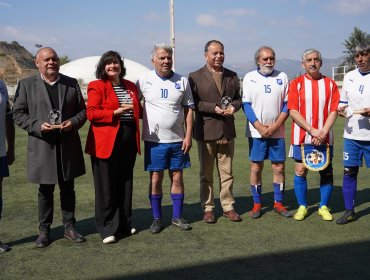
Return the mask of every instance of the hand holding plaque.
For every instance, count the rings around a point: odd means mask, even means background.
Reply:
[[[48,116],[50,125],[51,128],[56,129],[61,129],[61,118],[62,120],[61,112],[58,110],[54,109],[50,111]]]

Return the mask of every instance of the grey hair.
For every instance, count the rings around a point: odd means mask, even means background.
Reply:
[[[173,50],[171,46],[165,43],[157,43],[159,44],[155,44],[152,50],[151,55],[152,60],[154,57],[154,56],[159,49],[163,49],[167,52],[172,56],[173,52]]]
[[[267,46],[261,46],[255,53],[254,57],[255,61],[255,63],[258,67],[258,61],[260,57],[260,54],[262,50],[267,49],[272,51],[274,58],[275,56],[275,52],[271,47]]]
[[[322,62],[322,59],[320,51],[319,51],[315,49],[312,48],[305,50],[302,55],[302,63],[305,60],[306,56],[312,53],[317,53],[321,62]]]
[[[37,58],[40,53],[41,52],[45,50],[50,50],[55,53],[58,58],[59,59],[58,55],[54,49],[50,47],[41,47],[43,48],[39,48],[36,53],[35,55],[35,59],[37,59]]]
[[[370,53],[370,44],[368,43],[360,43],[360,44],[356,46],[354,50],[354,54],[355,56],[360,53],[367,52],[365,53]]]

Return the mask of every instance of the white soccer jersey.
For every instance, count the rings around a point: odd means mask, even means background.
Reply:
[[[339,106],[348,105],[347,112],[359,110],[370,107],[370,74],[363,75],[356,69],[349,72],[344,77]],[[347,117],[345,121],[344,138],[356,140],[370,141],[370,117],[365,117],[359,114],[354,114]]]
[[[142,140],[161,143],[168,143],[179,142],[183,140],[185,136],[184,127],[184,107],[194,108],[194,103],[191,90],[189,86],[188,79],[176,73],[169,79],[159,77],[154,70],[141,77],[137,82],[137,86],[139,90],[139,98],[144,100],[144,104]]]
[[[243,80],[243,93],[242,102],[251,102],[251,106],[257,118],[261,124],[267,125],[275,122],[278,118],[281,112],[283,106],[283,102],[287,100],[287,95],[289,83],[287,75],[283,72],[275,70],[270,76],[265,76],[261,74],[256,70],[254,70],[246,74]],[[258,131],[254,128],[252,124],[248,121],[246,128],[246,137],[261,138],[261,136]],[[284,138],[285,132],[284,124],[282,125],[278,131],[271,138]]]
[[[8,94],[7,89],[5,85],[1,80],[0,83],[0,132],[1,130],[0,139],[0,157],[6,156],[6,147],[5,130],[6,112],[6,108],[8,100]]]

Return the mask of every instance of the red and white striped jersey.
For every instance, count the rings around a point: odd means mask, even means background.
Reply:
[[[288,94],[288,110],[297,110],[313,128],[322,129],[330,113],[336,111],[339,103],[340,95],[337,85],[333,80],[325,76],[318,80],[314,80],[305,74],[293,80],[290,84]],[[312,139],[311,135],[303,129],[298,126],[295,122],[292,122],[291,139],[291,144],[295,145],[299,145],[303,143],[311,143]],[[333,145],[333,132],[331,128],[326,142]]]

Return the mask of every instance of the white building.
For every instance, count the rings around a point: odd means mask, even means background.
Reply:
[[[75,78],[79,81],[83,95],[86,97],[86,90],[87,84],[91,81],[96,79],[95,75],[96,67],[101,56],[91,56],[72,61],[61,66],[60,69],[60,73],[64,74],[71,77]],[[147,67],[143,65],[126,58],[124,58],[124,65],[126,69],[126,74],[125,79],[129,80],[135,83],[138,78],[146,72],[151,71]]]

